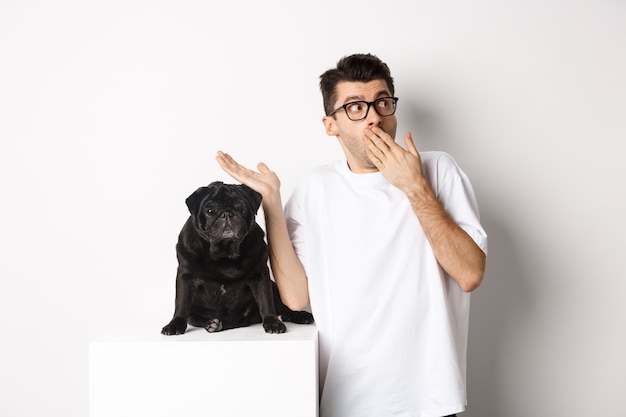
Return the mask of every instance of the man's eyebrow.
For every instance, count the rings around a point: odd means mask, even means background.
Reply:
[[[350,96],[344,99],[344,103],[346,103],[352,101],[360,101],[364,99],[363,96],[358,96],[359,95],[355,96]]]
[[[366,101],[363,95],[354,95],[354,96],[350,96],[345,98],[344,100],[344,104],[347,103],[354,101]],[[387,90],[383,90],[379,92],[378,92],[376,96],[375,97],[377,98],[382,97],[386,97],[390,96],[390,94]]]

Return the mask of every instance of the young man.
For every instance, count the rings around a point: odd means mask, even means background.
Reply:
[[[485,269],[487,237],[480,224],[477,205],[469,180],[448,154],[441,152],[418,152],[409,133],[404,136],[406,150],[394,142],[397,125],[393,80],[386,64],[371,54],[358,54],[341,58],[336,67],[322,74],[320,83],[326,116],[322,117],[327,134],[336,137],[345,154],[345,159],[313,170],[297,186],[283,211],[278,176],[261,162],[257,171],[247,169],[223,152],[218,152],[217,161],[228,174],[262,194],[272,270],[284,302],[293,309],[301,309],[310,303],[319,331],[320,352],[321,417],[446,416],[463,411],[466,403],[465,364],[470,294],[481,283]]]

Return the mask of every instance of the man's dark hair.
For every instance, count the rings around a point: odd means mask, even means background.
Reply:
[[[336,88],[338,83],[346,81],[351,82],[368,82],[376,80],[382,80],[386,82],[392,96],[394,93],[393,79],[388,66],[377,57],[371,54],[354,54],[341,58],[338,62],[336,68],[330,69],[323,73],[320,77],[320,89],[322,94],[325,113],[327,116],[334,110],[333,106],[337,98]]]

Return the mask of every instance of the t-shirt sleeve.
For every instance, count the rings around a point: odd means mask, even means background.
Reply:
[[[468,177],[460,168],[452,157],[446,153],[442,153],[437,159],[436,168],[436,181],[435,191],[439,200],[446,211],[457,225],[467,233],[486,254],[488,249],[486,233],[480,222],[480,217],[478,205],[472,185]]]
[[[288,201],[284,208],[287,230],[296,254],[302,263],[307,270],[304,229],[302,226],[301,221],[303,215],[302,204],[300,197],[301,193],[296,189]]]

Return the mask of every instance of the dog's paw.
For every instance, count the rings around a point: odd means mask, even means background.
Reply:
[[[281,316],[282,320],[292,322],[298,324],[309,324],[314,323],[314,318],[312,314],[306,311],[292,311],[287,313],[283,313]]]
[[[266,333],[270,333],[274,334],[285,333],[287,329],[285,325],[278,317],[272,316],[266,316],[263,320],[263,326]]]
[[[211,320],[210,320],[208,325],[204,328],[210,333],[217,332],[223,330],[223,326],[222,322],[218,319],[213,319]]]
[[[187,320],[182,317],[174,317],[167,325],[163,327],[161,333],[164,335],[177,335],[184,334],[186,330],[187,326]]]

